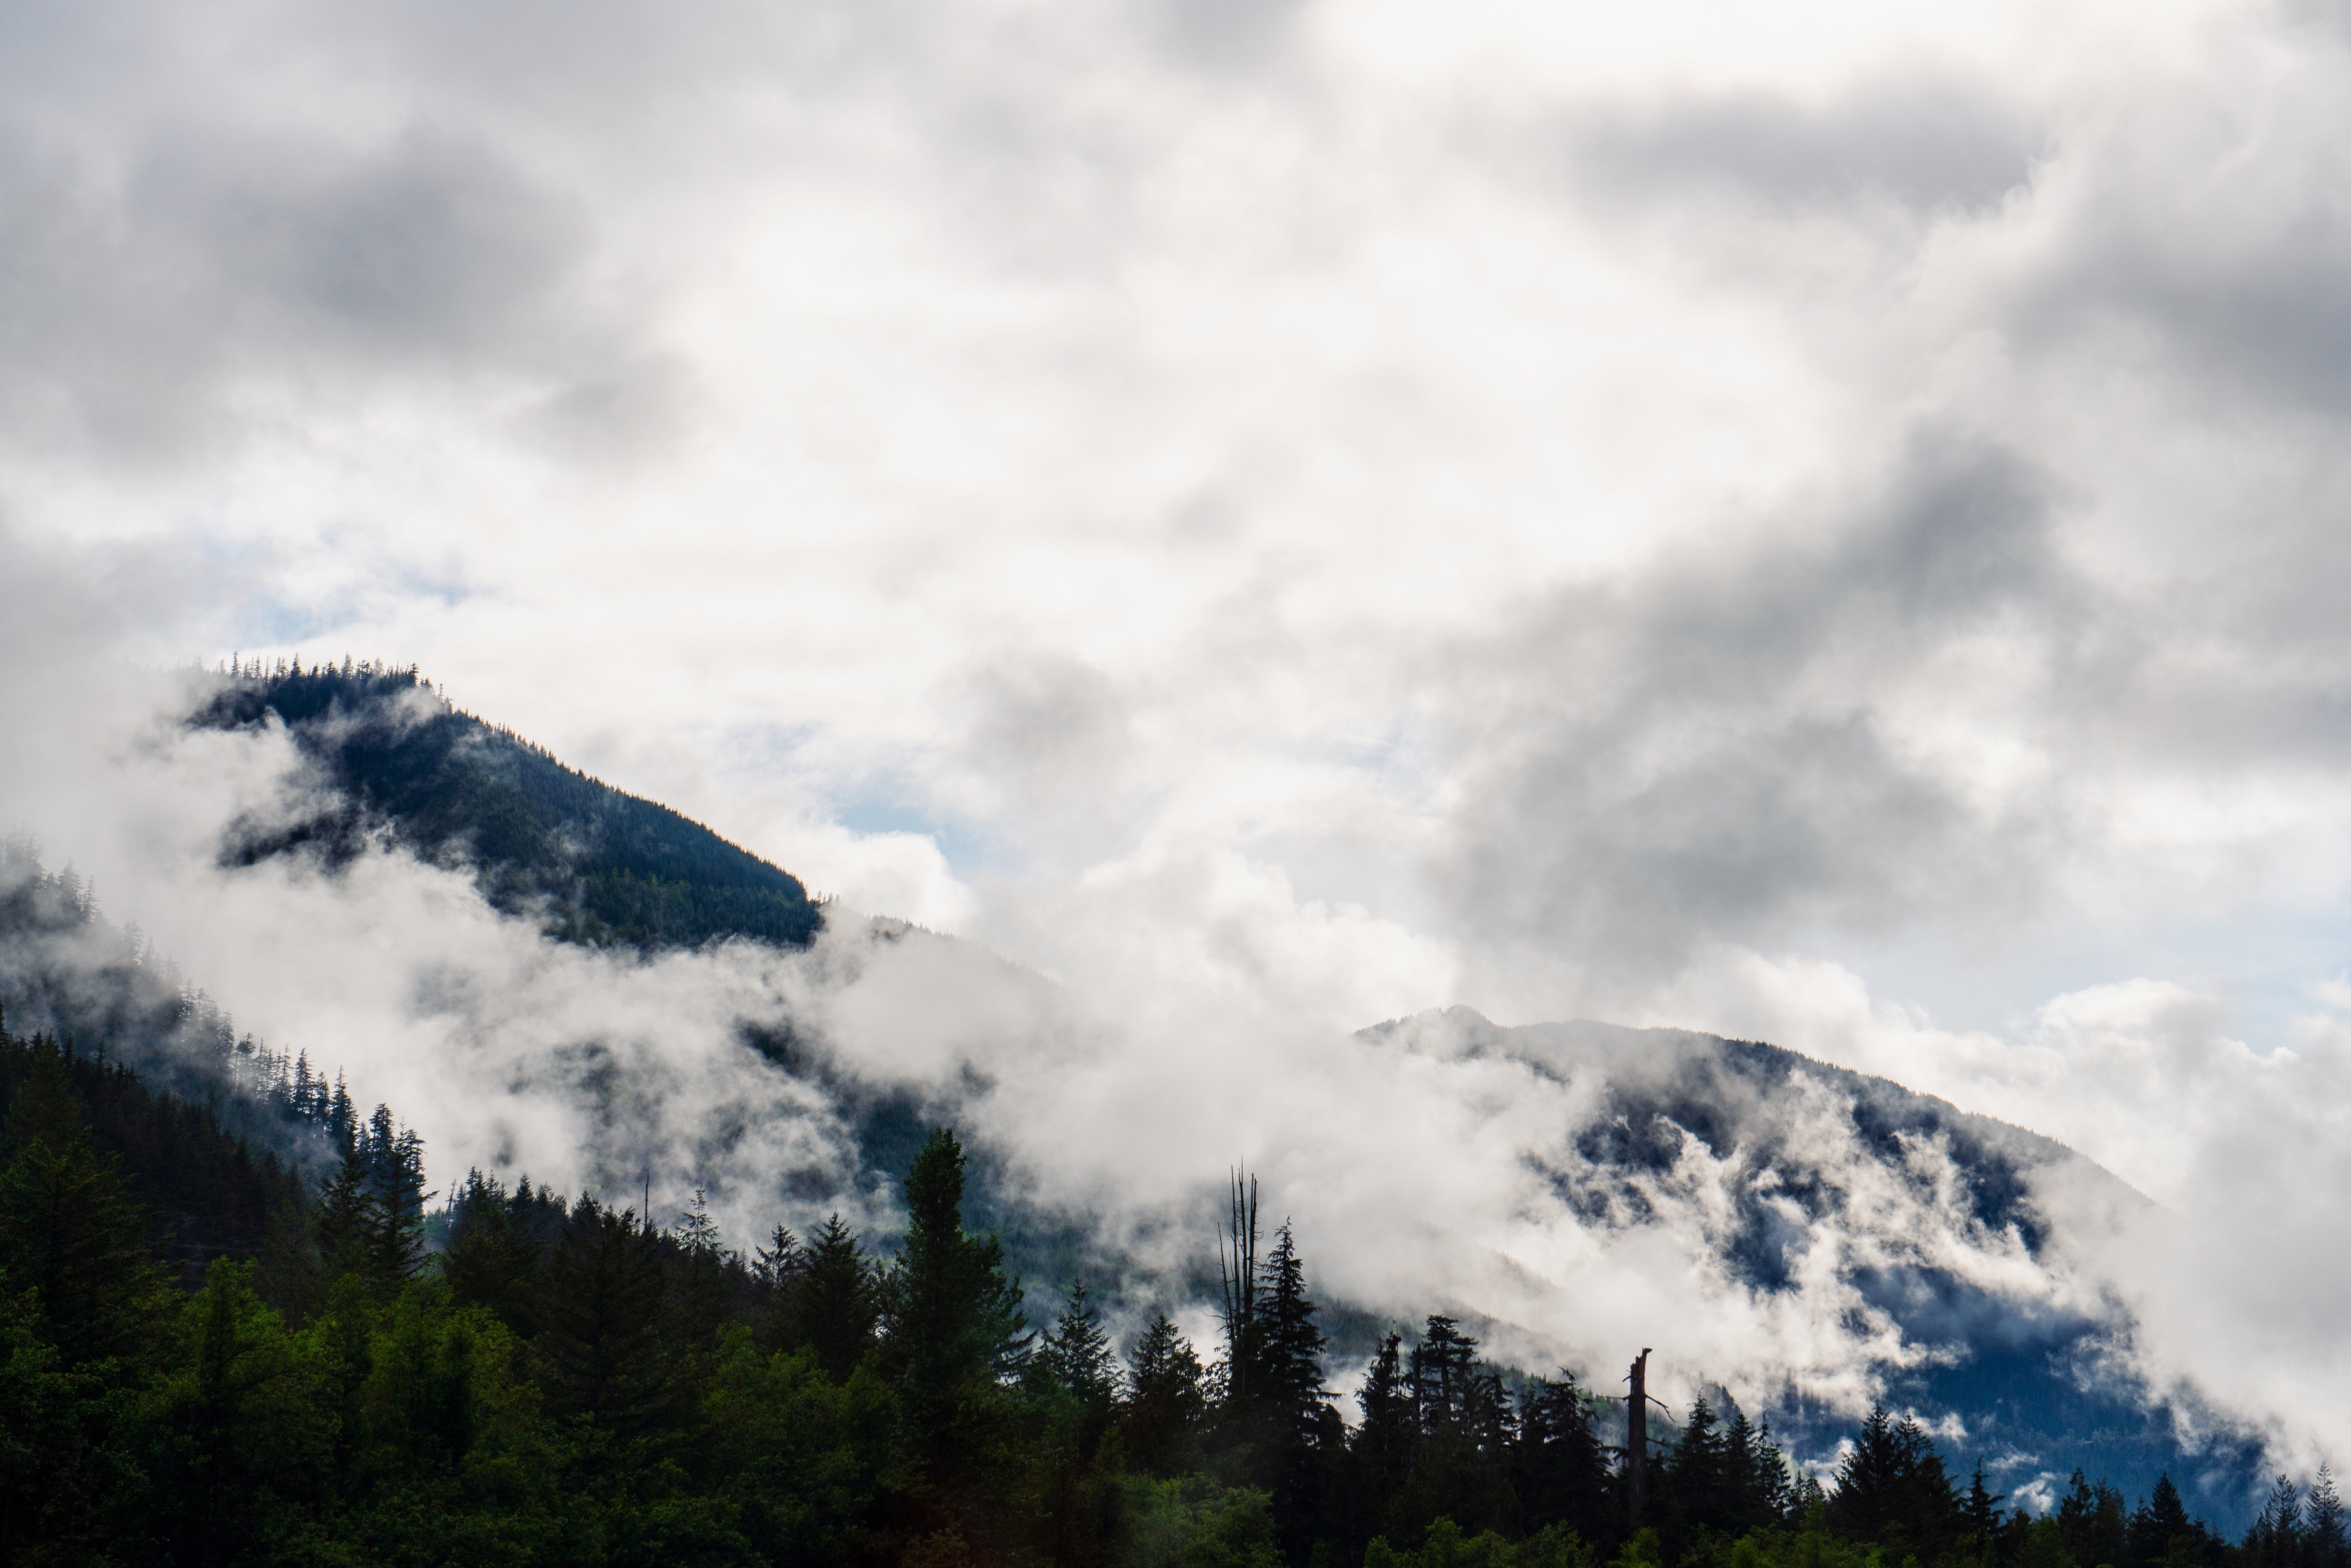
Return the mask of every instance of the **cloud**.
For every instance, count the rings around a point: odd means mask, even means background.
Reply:
[[[1495,1064],[1416,1058],[1365,1076],[1349,1028],[1460,999],[1512,1020],[1587,1012],[1770,1036],[2069,1138],[2171,1203],[2189,1239],[2096,1260],[2148,1301],[2138,1354],[2332,1430],[2273,1367],[2213,1358],[2245,1326],[2303,1345],[2320,1262],[2260,1299],[2141,1265],[2171,1255],[2228,1273],[2227,1203],[2290,1213],[2295,1171],[2323,1172],[2341,1098],[2304,987],[2337,973],[2351,871],[2344,693],[2340,41],[2304,17],[2225,5],[1895,11],[1132,5],[1065,16],[1022,4],[731,6],[681,19],[631,5],[297,8],[256,0],[191,21],[162,6],[16,15],[0,74],[0,489],[10,772],[0,802],[272,1036],[362,1063],[454,1159],[512,1155],[585,1181],[590,1144],[679,1174],[723,1155],[753,1187],[839,1157],[841,1134],[739,1038],[787,997],[887,1080],[956,1086],[990,1136],[1022,1148],[1015,1085],[1047,1097],[1038,1126],[1112,1130],[1135,1161],[1121,1223],[1176,1225],[1199,1181],[1244,1152],[1279,1176],[1351,1290],[1379,1293],[1378,1247],[1505,1302],[1597,1253],[1549,1220],[1518,1233],[1519,1152],[1559,1136],[1573,1111]],[[337,883],[280,871],[216,885],[204,835],[300,788],[283,752],[159,732],[170,691],[116,664],[269,649],[415,660],[476,709],[874,909],[988,940],[1054,990],[909,937],[779,970],[741,955],[615,967],[480,917],[457,888],[385,859]],[[1602,1324],[1696,1299],[1699,1222],[1605,1255],[1625,1280]],[[1858,1350],[1806,1314],[1725,1305],[1720,1358],[1826,1369]],[[645,1084],[629,1129],[595,1122],[588,1085]]]
[[[1757,92],[1686,97],[1583,110],[1566,133],[1573,166],[1620,202],[1681,198],[1750,203],[1768,213],[1793,214],[1887,203],[1925,214],[1995,206],[2011,192],[2027,184],[2046,137],[2013,102],[1972,82],[1931,78],[1870,81],[1824,104]]]
[[[2063,665],[2096,597],[2056,555],[2047,484],[2011,451],[1924,433],[1880,489],[1804,547],[1707,552],[1602,584],[1562,590],[1522,610],[1498,637],[1458,651],[1437,706],[1469,717],[1463,802],[1430,865],[1461,921],[1495,952],[1487,984],[1540,986],[1533,974],[1566,962],[1594,989],[1523,1005],[1625,1007],[1717,943],[1757,943],[1782,932],[1886,927],[1958,908],[1985,913],[2033,904],[2063,816],[2035,788],[1986,790],[1936,737],[1914,729],[1912,704],[1924,693],[2015,676],[1968,667],[1987,635],[1999,637],[2003,664],[2040,653]]]

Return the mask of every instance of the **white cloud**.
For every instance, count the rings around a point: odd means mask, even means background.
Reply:
[[[152,706],[114,660],[277,650],[415,659],[461,702],[776,859],[846,903],[978,937],[1067,985],[1068,1017],[915,941],[870,959],[905,982],[832,996],[838,1028],[918,1077],[1032,1027],[1071,1124],[1134,1127],[1135,1182],[1170,1193],[1246,1151],[1351,1237],[1384,1214],[1479,1238],[1461,1277],[1502,1301],[1583,1243],[1459,1220],[1515,1199],[1475,1099],[1350,1078],[1341,1029],[1454,998],[1515,1020],[1587,1012],[1770,1037],[2065,1137],[2170,1205],[2184,1236],[2115,1263],[2148,1304],[2141,1352],[2331,1430],[2283,1370],[2333,1277],[2284,1218],[2330,1166],[2343,1083],[2331,1014],[2351,872],[2344,565],[2344,38],[2300,13],[2238,4],[1977,7],[937,5],[301,8],[257,0],[187,19],[156,5],[11,16],[0,140],[0,487],[5,808],[258,1025],[374,1072],[451,1152],[499,1147],[486,1062],[555,1060],[583,1021],[566,996],[609,999],[612,1048],[699,1106],[777,1092],[730,1041],[733,1015],[793,980],[737,955],[611,972],[466,909],[461,891],[383,863],[334,889],[290,876],[218,886],[198,851],[208,824],[279,787],[283,755],[119,724]],[[1281,1092],[1410,1140],[1427,1207],[1339,1134],[1230,1108],[1213,1071],[1243,1061]],[[546,1169],[579,1172],[580,1105],[556,1095],[506,1131]],[[1662,1252],[1601,1317],[1698,1287]],[[402,935],[379,974],[310,975],[306,941],[362,967],[368,932]],[[2282,1359],[2214,1357],[2264,1333]],[[1158,1129],[1212,1117],[1215,1148]],[[958,1024],[959,986],[998,1000]]]

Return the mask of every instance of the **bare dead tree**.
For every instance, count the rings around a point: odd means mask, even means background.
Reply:
[[[1227,1354],[1228,1393],[1238,1399],[1247,1396],[1248,1340],[1257,1298],[1257,1252],[1259,1237],[1257,1179],[1241,1166],[1231,1172],[1228,1228],[1218,1240]]]
[[[1625,1473],[1630,1528],[1639,1530],[1646,1505],[1647,1446],[1646,1371],[1651,1347],[1645,1347],[1631,1364],[1627,1381],[1631,1385],[1626,1406]]]

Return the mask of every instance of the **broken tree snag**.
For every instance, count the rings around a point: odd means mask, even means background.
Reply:
[[[1625,1469],[1629,1525],[1635,1531],[1640,1527],[1645,1509],[1647,1457],[1646,1367],[1651,1350],[1646,1346],[1631,1364],[1628,1380],[1630,1385],[1626,1406]]]

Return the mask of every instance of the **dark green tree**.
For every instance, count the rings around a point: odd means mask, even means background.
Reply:
[[[1110,1424],[1123,1392],[1121,1372],[1113,1349],[1082,1281],[1074,1282],[1054,1323],[1040,1336],[1030,1362],[1031,1374],[1042,1386],[1067,1396],[1081,1413],[1088,1451]]]
[[[2323,1461],[2305,1500],[2305,1551],[2312,1568],[2342,1568],[2346,1557],[2344,1504],[2331,1475],[2331,1465]],[[2177,1507],[2176,1491],[2172,1500]]]
[[[1556,1379],[1533,1379],[1521,1390],[1518,1443],[1512,1469],[1514,1486],[1530,1528],[1558,1524],[1573,1529],[1586,1542],[1602,1542],[1614,1539],[1625,1513],[1607,1457],[1593,1427],[1585,1395],[1573,1375],[1562,1369]]]
[[[1957,1532],[1957,1501],[1941,1458],[1913,1418],[1896,1421],[1881,1404],[1874,1407],[1853,1448],[1840,1465],[1829,1505],[1830,1521],[1843,1533],[1854,1539],[1886,1542],[1919,1556],[1923,1562]]]
[[[2065,1550],[2082,1568],[2100,1568],[2124,1563],[2127,1550],[2127,1522],[2122,1493],[2102,1480],[2093,1485],[2078,1468],[2070,1479],[2068,1489],[2054,1512]]]
[[[607,1209],[583,1196],[548,1260],[544,1318],[536,1343],[550,1410],[622,1434],[640,1434],[676,1416],[677,1401],[671,1376],[670,1348],[664,1342],[665,1291],[660,1236],[640,1223],[632,1211]]]
[[[2004,1495],[1991,1492],[1987,1486],[1984,1464],[1980,1457],[1974,1467],[1969,1489],[1960,1507],[1965,1536],[1970,1551],[1980,1559],[1988,1560],[2001,1526],[2002,1511],[2000,1506]]]
[[[1197,1468],[1200,1458],[1200,1440],[1207,1412],[1206,1372],[1193,1345],[1164,1311],[1155,1313],[1130,1356],[1130,1396],[1121,1423],[1128,1463],[1147,1473],[1165,1477]]]
[[[884,1281],[883,1367],[896,1388],[907,1453],[917,1478],[906,1530],[923,1540],[935,1540],[937,1550],[1010,1551],[1009,1534],[1019,1530],[1008,1478],[1016,1468],[1014,1387],[1029,1352],[1019,1282],[1005,1274],[998,1239],[967,1232],[961,1220],[967,1159],[954,1134],[942,1128],[931,1134],[910,1166],[904,1191],[910,1221],[900,1255]]]
[[[137,1354],[162,1311],[162,1275],[149,1249],[149,1214],[133,1197],[116,1156],[98,1156],[62,1057],[53,1045],[36,1045],[11,1108],[5,1141],[6,1165],[0,1168],[0,1264],[11,1290],[31,1291],[43,1333],[68,1370],[91,1361]]]
[[[1374,1534],[1385,1532],[1390,1505],[1411,1479],[1419,1434],[1412,1385],[1404,1368],[1401,1334],[1392,1331],[1383,1337],[1356,1395],[1361,1419],[1351,1442],[1359,1511],[1364,1512],[1366,1529]]]
[[[857,1236],[836,1211],[817,1232],[803,1252],[801,1268],[789,1275],[781,1295],[786,1343],[810,1348],[827,1376],[843,1383],[876,1345],[881,1312],[881,1295],[874,1264],[862,1250]]]
[[[2275,1480],[2253,1525],[2250,1528],[2241,1548],[2245,1568],[2298,1568],[2305,1552],[2305,1532],[2300,1487],[2288,1477],[2281,1474]]]
[[[2177,1488],[2167,1472],[2159,1478],[2147,1500],[2132,1512],[2127,1528],[2128,1558],[2135,1565],[2160,1563],[2171,1554],[2173,1542],[2185,1538],[2192,1547],[2201,1545],[2201,1533],[2188,1513]]]
[[[514,1333],[528,1338],[539,1329],[543,1245],[531,1232],[526,1217],[530,1209],[528,1177],[513,1201],[497,1180],[473,1170],[454,1203],[448,1243],[441,1258],[442,1270],[456,1302],[486,1308]]]

